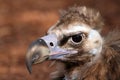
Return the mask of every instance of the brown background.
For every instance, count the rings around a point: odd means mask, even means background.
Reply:
[[[66,9],[70,6],[74,5],[75,4],[82,6],[82,5],[94,8],[99,10],[104,18],[106,24],[104,29],[103,32],[106,33],[116,27],[119,27],[120,25],[120,0],[0,0],[0,80],[49,80],[49,73],[53,71],[54,69],[53,67],[49,67],[49,62],[47,62],[37,65],[33,66],[33,73],[30,75],[27,70],[25,64],[25,56],[28,46],[31,42],[39,37],[43,36],[50,26],[52,26],[59,18],[59,10],[62,9]]]

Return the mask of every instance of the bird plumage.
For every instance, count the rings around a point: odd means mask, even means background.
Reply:
[[[74,60],[70,59],[74,62],[72,63],[60,63],[62,62],[57,63],[57,69],[56,71],[52,73],[53,79],[54,80],[60,80],[58,79],[63,80],[60,78],[64,78],[66,73],[66,75],[68,80],[119,80],[120,78],[120,35],[119,37],[120,32],[117,28],[116,30],[112,31],[106,36],[104,38],[104,42],[102,52],[99,54],[101,54],[99,58],[98,58],[93,62],[89,62],[89,59],[87,62],[87,57],[82,57],[82,58],[78,56],[74,56],[76,57],[73,59]],[[81,65],[80,66],[77,62],[80,60],[81,64],[80,62]],[[84,63],[85,61],[85,65]],[[82,61],[84,62],[81,62]],[[74,63],[75,62],[77,63]],[[76,79],[73,79],[74,78]]]
[[[91,62],[89,62],[89,60],[91,56],[86,55],[83,52],[84,56],[82,56],[78,54],[74,56],[70,56],[72,57],[67,60],[71,62],[71,63],[62,63],[61,62],[59,66],[59,62],[57,67],[58,71],[52,73],[52,76],[53,74],[55,79],[56,77],[56,80],[59,78],[63,77],[65,73],[68,77],[68,80],[119,80],[120,78],[120,35],[119,37],[120,32],[119,29],[116,29],[112,31],[107,35],[103,37],[103,42],[104,42],[102,46],[103,46],[102,51],[99,56],[95,61]],[[100,14],[99,12],[95,11],[92,9],[84,7],[73,7],[74,8],[70,8],[68,11],[64,11],[64,12],[61,17],[59,22],[55,27],[55,28],[61,25],[68,25],[72,23],[77,22],[88,24],[91,28],[96,29],[99,31],[101,31],[104,24],[103,19]],[[75,75],[77,77],[76,79],[72,79]],[[80,62],[80,65],[77,63]],[[62,68],[61,65],[61,63],[62,64]],[[59,67],[60,66],[60,69]]]
[[[120,32],[119,29],[114,30],[110,32],[107,36],[101,36],[101,34],[100,34],[104,24],[103,18],[101,16],[99,12],[93,9],[84,7],[71,7],[73,8],[69,8],[67,11],[63,11],[59,21],[48,30],[48,35],[42,38],[42,39],[47,47],[47,49],[50,48],[50,54],[49,56],[53,55],[55,57],[50,57],[49,60],[55,61],[55,63],[57,67],[56,71],[51,74],[52,79],[55,80],[102,80],[119,80],[120,78],[120,35],[119,37]],[[27,63],[30,63],[30,60],[35,57],[33,56],[35,53],[32,52],[36,52],[36,49],[33,50],[35,51],[28,52],[29,56],[27,56]],[[38,51],[37,54],[39,57],[35,58],[37,59],[33,62],[38,61],[38,63],[41,57],[38,55],[41,55],[43,53],[38,54]],[[49,46],[49,42],[50,41],[51,41],[50,44]],[[47,40],[49,37],[49,41],[48,41]],[[29,67],[31,64],[27,66]],[[54,40],[52,39],[53,37],[54,39]],[[38,43],[41,44],[41,43],[42,42]],[[62,53],[65,52],[65,54]],[[38,47],[37,50],[39,49]],[[55,52],[58,51],[57,53]],[[54,33],[54,37],[53,35]]]

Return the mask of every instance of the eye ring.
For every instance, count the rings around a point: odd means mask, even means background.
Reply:
[[[72,43],[76,44],[80,44],[83,40],[84,34],[82,33],[74,35],[71,37],[71,39]]]

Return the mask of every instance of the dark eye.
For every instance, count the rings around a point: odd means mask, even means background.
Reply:
[[[78,43],[81,42],[83,37],[82,38],[82,34],[78,34],[73,36],[72,35],[72,40],[74,43]]]

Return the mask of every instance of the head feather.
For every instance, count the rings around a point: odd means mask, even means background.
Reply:
[[[80,23],[84,23],[90,25],[91,28],[96,29],[99,31],[101,31],[102,28],[104,24],[103,19],[98,11],[90,8],[86,8],[85,6],[79,7],[75,7],[77,6],[73,7],[72,7],[67,10],[68,11],[63,11],[63,12],[60,18],[60,24],[68,24],[76,22]]]

